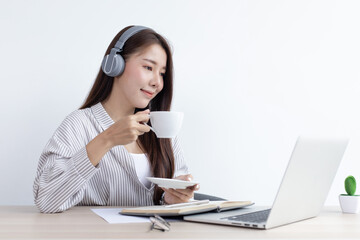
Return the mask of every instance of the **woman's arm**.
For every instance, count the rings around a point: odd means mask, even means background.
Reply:
[[[72,153],[69,149],[54,136],[49,142],[45,148],[40,158],[39,165],[37,171],[37,175],[34,182],[34,197],[35,203],[41,212],[48,213],[61,212],[77,204],[83,199],[86,182],[96,173],[97,169],[90,163],[85,147],[79,149],[76,153]]]
[[[119,145],[124,145],[136,140],[138,136],[150,130],[150,128],[140,123],[148,121],[148,111],[143,111],[131,116],[128,116],[115,123],[106,130],[98,135],[89,142],[88,137],[88,129],[83,127],[82,121],[88,121],[78,112],[68,117],[61,125],[47,144],[40,158],[33,189],[35,202],[41,212],[51,213],[64,211],[79,203],[83,199],[86,186],[86,184],[97,171],[98,164],[106,153],[113,147]]]
[[[105,154],[113,147],[110,142],[106,137],[104,132],[103,132],[96,137],[86,145],[86,149],[89,160],[93,165],[93,166],[97,166]]]

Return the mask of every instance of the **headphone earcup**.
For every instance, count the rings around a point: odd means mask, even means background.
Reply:
[[[114,61],[113,78],[114,77],[121,75],[123,73],[125,66],[125,62],[122,56],[118,54],[116,56],[115,54]]]
[[[140,31],[141,31],[148,28],[141,26],[133,26],[126,30],[120,37],[113,48],[111,49],[109,54],[105,56],[102,62],[102,71],[107,75],[111,77],[115,77],[120,75],[123,73],[125,66],[125,62],[123,58],[120,54],[123,50],[124,45],[127,40],[132,36]]]
[[[118,54],[117,54],[112,57],[109,54],[105,56],[102,63],[102,69],[105,74],[111,77],[115,77],[121,75],[124,70],[125,66],[125,62],[122,56]]]

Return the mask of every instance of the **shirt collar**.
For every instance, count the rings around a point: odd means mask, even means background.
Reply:
[[[114,122],[110,116],[108,114],[101,103],[102,102],[99,102],[91,107],[91,109],[96,119],[104,131],[111,126]]]

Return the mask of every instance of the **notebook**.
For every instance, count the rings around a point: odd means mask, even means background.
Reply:
[[[220,212],[234,209],[238,209],[244,207],[254,204],[250,201],[216,201],[202,200],[200,201],[195,201],[191,203],[180,204],[166,205],[158,205],[142,207],[123,208],[120,214],[126,215],[147,216],[152,216],[155,214],[162,216],[181,216],[193,214],[198,213],[209,212],[213,211],[214,212]]]

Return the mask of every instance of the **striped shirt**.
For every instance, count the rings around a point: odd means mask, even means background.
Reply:
[[[106,153],[98,165],[94,167],[87,156],[86,145],[99,134],[111,126],[114,122],[106,112],[100,102],[92,107],[75,111],[66,117],[47,144],[40,157],[33,189],[35,203],[41,212],[51,213],[64,211],[76,205],[99,205],[122,206],[142,206],[153,205],[154,184],[148,189],[140,182],[136,172],[134,160],[130,154],[123,145],[116,146]],[[172,144],[175,160],[175,172],[174,177],[188,173],[188,169],[185,163],[183,153],[177,138],[173,138]]]

